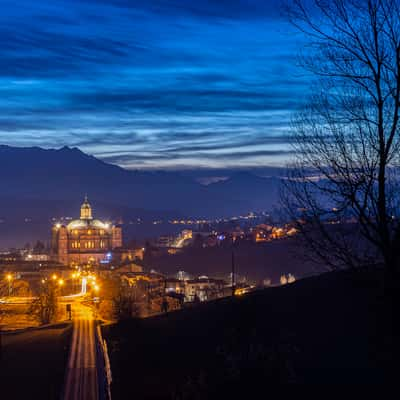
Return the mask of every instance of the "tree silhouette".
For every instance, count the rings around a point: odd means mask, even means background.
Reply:
[[[283,199],[284,205],[290,216],[297,221],[297,228],[315,255],[333,267],[356,266],[380,262],[385,266],[387,284],[392,285],[399,280],[400,247],[400,204],[399,187],[400,137],[399,132],[400,82],[400,6],[397,0],[335,0],[329,1],[313,0],[307,1],[293,0],[290,6],[286,8],[291,22],[309,39],[307,48],[301,58],[301,62],[305,69],[315,77],[312,94],[306,105],[294,119],[293,142],[296,158],[284,188]]]
[[[38,295],[32,302],[30,311],[36,318],[41,325],[49,324],[55,321],[57,315],[58,307],[58,301],[59,289],[56,283],[52,280],[45,280],[40,286]]]

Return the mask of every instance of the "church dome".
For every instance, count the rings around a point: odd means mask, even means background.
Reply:
[[[80,229],[86,229],[90,228],[97,229],[102,229],[107,230],[109,227],[109,225],[97,219],[75,219],[77,220],[72,220],[67,226],[68,231],[69,230]]]
[[[79,219],[75,220],[72,220],[67,226],[68,231],[69,230],[76,229],[83,229],[88,227],[88,225],[87,221]]]
[[[97,219],[93,219],[92,214],[92,209],[90,204],[88,200],[86,195],[84,201],[81,207],[80,219],[73,220],[67,225],[67,229],[70,230],[92,229],[107,230],[111,227],[109,224]]]

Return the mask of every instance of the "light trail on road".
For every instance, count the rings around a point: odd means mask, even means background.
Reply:
[[[10,297],[11,296],[7,297],[4,297],[0,299],[0,304],[17,304],[21,305],[22,304],[29,304],[38,297],[31,296],[29,297],[16,296]],[[82,278],[82,282],[81,291],[78,293],[69,295],[59,296],[59,299],[62,301],[73,299],[77,299],[86,295],[87,293],[87,280],[84,276],[84,278]]]
[[[98,384],[96,363],[95,326],[92,312],[89,308],[75,302],[76,307],[73,311],[74,315],[74,319],[73,332],[69,358],[68,362],[63,400],[98,400]]]
[[[84,278],[82,278],[82,282],[81,291],[78,293],[70,295],[61,296],[61,298],[66,300],[81,297],[87,294],[87,280],[84,276]]]

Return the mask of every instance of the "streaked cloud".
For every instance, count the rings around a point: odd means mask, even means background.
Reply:
[[[45,147],[76,146],[105,160],[131,168],[178,168],[210,165],[214,168],[283,164],[291,154],[288,127],[292,112],[298,107],[308,90],[308,81],[295,66],[295,55],[301,40],[280,16],[278,2],[258,0],[201,0],[189,2],[182,0],[150,0],[145,2],[122,0],[59,0],[35,2],[24,0],[3,0],[0,24],[0,143],[23,146],[37,145]]]

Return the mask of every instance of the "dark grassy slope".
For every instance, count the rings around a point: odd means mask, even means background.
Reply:
[[[50,328],[30,330],[22,333],[3,335],[3,350],[0,362],[0,399],[25,399],[58,400],[61,394],[67,357],[67,349],[69,345],[71,330],[69,324],[60,324]]]
[[[215,395],[248,387],[264,390],[273,383],[300,382],[316,383],[382,382],[383,374],[378,358],[378,310],[380,301],[379,290],[380,272],[339,272],[306,279],[285,287],[268,289],[235,299],[224,299],[148,320],[128,321],[109,327],[105,332],[109,343],[114,381],[113,389],[114,399],[131,398],[209,398]]]

